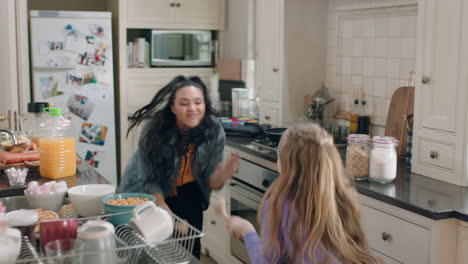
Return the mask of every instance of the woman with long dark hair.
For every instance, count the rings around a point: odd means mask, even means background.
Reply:
[[[214,115],[214,111],[206,87],[200,78],[178,76],[159,91],[149,103],[134,113],[131,124],[127,133],[140,124],[145,123],[142,131],[137,150],[130,159],[125,171],[120,188],[121,192],[142,192],[152,194],[156,199],[156,204],[171,211],[180,217],[187,220],[190,224],[201,230],[203,221],[203,210],[208,208],[211,190],[222,188],[225,182],[233,175],[239,164],[239,156],[233,155],[222,163],[225,138],[225,134],[221,125]],[[198,259],[200,255],[200,242],[198,238],[194,246],[193,253]]]

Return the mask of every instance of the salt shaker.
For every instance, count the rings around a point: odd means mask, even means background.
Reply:
[[[392,137],[386,136],[374,136],[373,139],[372,148],[370,158],[369,179],[374,182],[385,183],[391,182],[396,178],[397,166],[397,155],[396,148],[398,145],[398,140]]]

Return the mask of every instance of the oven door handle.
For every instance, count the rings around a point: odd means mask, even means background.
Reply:
[[[261,202],[262,198],[262,194],[253,190],[241,183],[236,181],[230,183],[230,185],[231,191],[235,192],[239,195],[246,198],[259,205]]]

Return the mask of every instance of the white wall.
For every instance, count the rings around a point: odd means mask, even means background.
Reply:
[[[320,88],[325,79],[326,48],[327,26],[327,12],[328,0],[285,0],[284,54],[286,71],[286,90],[284,93],[284,98],[283,119],[287,125],[294,122],[297,118],[305,112],[304,100],[304,96],[308,94],[311,95]]]
[[[337,110],[350,111],[353,91],[365,90],[368,103],[368,109],[372,114],[373,134],[383,135],[388,108],[392,94],[398,87],[407,85],[408,72],[415,69],[415,53],[417,14],[417,0],[330,0],[328,8],[328,30],[326,60],[326,86],[332,89],[337,97]]]
[[[220,36],[221,48],[220,56],[224,59],[241,60],[254,59],[255,35],[255,0],[226,0],[226,25],[225,30],[221,32]]]

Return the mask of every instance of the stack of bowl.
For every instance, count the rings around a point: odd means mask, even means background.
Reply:
[[[121,224],[127,224],[133,216],[133,209],[139,204],[129,205],[116,205],[108,203],[109,200],[123,199],[132,198],[138,198],[147,199],[153,202],[155,201],[155,197],[151,195],[143,193],[122,193],[120,194],[115,194],[107,196],[102,199],[103,205],[104,203],[105,214],[111,214],[128,212],[126,213],[113,216],[109,217],[108,221],[117,226]]]

